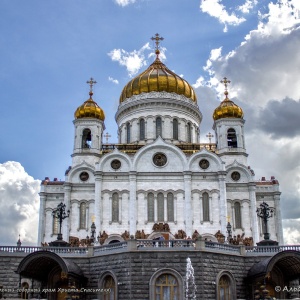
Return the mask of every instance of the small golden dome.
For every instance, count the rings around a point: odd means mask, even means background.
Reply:
[[[90,98],[83,103],[82,105],[77,108],[74,115],[75,119],[86,118],[95,118],[104,121],[105,117],[105,116],[104,112],[92,98],[93,92],[89,92]]]
[[[196,94],[192,86],[185,80],[170,70],[160,61],[159,57],[159,50],[156,50],[156,60],[143,72],[127,83],[128,84],[124,87],[120,97],[120,103],[126,100],[125,99],[142,93],[159,92],[165,92],[174,93],[185,96],[187,98],[191,99],[191,101],[197,102]]]
[[[241,108],[228,98],[227,84],[231,83],[230,82],[225,76],[221,83],[224,83],[225,87],[225,98],[221,103],[214,111],[213,115],[213,119],[216,120],[224,118],[243,118],[243,111]]]
[[[213,119],[216,120],[223,118],[243,118],[243,110],[226,96],[226,97],[221,103],[214,111],[213,115]]]

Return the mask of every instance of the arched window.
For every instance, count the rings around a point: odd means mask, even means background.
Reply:
[[[241,215],[241,207],[239,202],[235,202],[234,206],[235,220],[235,228],[242,228]]]
[[[81,229],[85,229],[87,228],[86,223],[86,203],[84,202],[80,204],[80,221],[79,228]]]
[[[217,281],[216,279],[217,285],[217,300],[227,300],[236,299],[236,293],[235,280],[231,273],[226,271],[221,271],[217,276]]]
[[[203,221],[210,221],[210,217],[209,214],[210,216],[209,207],[209,196],[207,192],[204,192],[202,196],[202,205],[203,217]]]
[[[115,290],[116,288],[116,284],[112,276],[109,275],[105,277],[103,283],[103,289],[108,290],[106,289],[110,289],[110,293],[103,293],[103,300],[116,300],[116,294]]]
[[[148,216],[148,221],[150,222],[154,222],[154,195],[153,193],[149,193],[148,196],[147,200]]]
[[[176,271],[172,269],[163,269],[155,272],[151,277],[149,286],[150,288],[150,295],[149,299],[154,300],[181,300],[185,298],[183,294],[184,290],[183,285],[183,280],[180,274]]]
[[[112,198],[112,222],[119,222],[119,197],[118,193],[113,193]]]
[[[161,117],[157,117],[156,120],[156,137],[161,136],[162,138],[162,121]]]
[[[140,140],[145,140],[145,121],[144,119],[140,119]]]
[[[173,119],[173,139],[178,140],[178,121],[177,119]]]
[[[104,300],[118,300],[117,279],[111,272],[104,272],[100,277],[99,284],[99,288],[103,290],[99,294],[99,299]],[[104,291],[109,290],[108,294]]]
[[[59,221],[58,223],[58,218],[57,218],[53,216],[52,231],[53,235],[55,235],[59,233],[58,231]]]
[[[91,130],[87,128],[83,130],[82,139],[82,148],[91,148],[92,144]]]
[[[227,134],[228,147],[235,148],[237,148],[237,141],[236,132],[233,128],[229,128],[231,129],[228,129]]]
[[[192,139],[191,124],[192,123],[187,123],[187,142],[190,143],[191,143]]]
[[[131,123],[127,123],[126,126],[126,143],[129,144],[131,139],[130,124]]]
[[[178,283],[175,277],[170,274],[163,274],[157,278],[155,285],[155,299],[164,300],[164,299],[173,300],[179,300],[179,294],[178,289],[179,291]]]
[[[168,222],[174,222],[174,197],[172,193],[168,193],[167,196],[167,218]]]
[[[157,198],[157,214],[158,222],[163,222],[164,220],[164,197],[163,193],[158,193]]]

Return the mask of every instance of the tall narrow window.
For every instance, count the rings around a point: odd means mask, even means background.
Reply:
[[[235,228],[242,228],[241,219],[241,208],[240,203],[236,202],[234,205],[235,219]]]
[[[167,196],[167,217],[169,222],[173,222],[174,220],[174,197],[172,193],[168,193]]]
[[[112,222],[119,222],[119,197],[118,193],[113,193],[112,198]]]
[[[202,203],[203,217],[203,221],[210,221],[209,210],[209,196],[207,192],[205,192],[204,194],[203,192],[202,199]]]
[[[140,140],[145,140],[145,121],[144,119],[140,119]]]
[[[126,126],[126,143],[129,144],[131,139],[130,124],[131,123],[127,123]]]
[[[85,204],[84,202],[80,204],[80,229],[86,229],[87,225],[86,227],[86,202]]]
[[[191,143],[192,139],[191,127],[191,123],[188,123],[187,126],[187,142],[190,143]]]
[[[148,196],[147,200],[148,216],[148,221],[150,222],[154,222],[154,195],[153,193],[149,193]]]
[[[227,134],[228,147],[235,148],[237,148],[237,139],[236,132],[233,128],[229,128],[231,129],[228,129]]]
[[[53,216],[53,224],[52,229],[53,235],[58,234],[58,225],[59,227],[58,223],[59,224],[58,220],[59,219]]]
[[[158,222],[163,222],[164,220],[164,197],[163,193],[158,193],[157,198],[157,212]]]
[[[162,121],[161,117],[157,117],[156,120],[156,137],[161,136],[162,138]]]
[[[91,148],[92,144],[91,130],[87,128],[83,130],[82,137],[82,148]]]
[[[105,300],[115,300],[117,299],[116,292],[116,284],[113,277],[109,275],[105,277],[103,281],[103,287],[101,287],[105,290],[108,290],[109,288],[110,292],[108,293],[102,293],[103,297],[102,299]]]
[[[173,119],[173,139],[178,140],[178,121],[177,119]]]
[[[170,274],[161,274],[157,279],[155,283],[155,300],[162,300],[166,299],[171,300],[179,300],[179,290],[178,283],[175,277]]]
[[[220,278],[218,285],[218,300],[230,300],[232,299],[232,295],[230,285],[230,280],[228,276],[224,275]]]

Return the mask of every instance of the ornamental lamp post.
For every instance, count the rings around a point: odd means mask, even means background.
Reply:
[[[232,226],[228,220],[228,222],[226,227],[227,229],[228,237],[227,238],[229,244],[230,240],[232,237],[231,232],[232,234]]]
[[[62,223],[64,219],[68,218],[70,213],[70,211],[69,209],[66,213],[66,205],[61,202],[57,207],[55,210],[54,208],[52,212],[53,218],[54,218],[58,219],[59,225],[59,232],[57,238],[58,241],[62,241],[63,240],[61,231],[62,227]]]
[[[263,228],[264,240],[256,244],[259,246],[274,245],[278,245],[278,242],[270,240],[270,234],[268,231],[268,219],[272,218],[274,213],[274,208],[270,207],[269,206],[266,202],[264,202],[260,204],[256,211],[258,217],[262,218],[263,226]]]
[[[91,242],[94,243],[95,239],[96,227],[94,222],[92,222],[91,229]]]

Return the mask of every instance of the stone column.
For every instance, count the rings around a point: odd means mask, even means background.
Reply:
[[[129,229],[130,235],[135,235],[136,231],[136,220],[137,222],[136,213],[136,203],[137,199],[136,190],[136,173],[135,171],[131,171],[129,174],[129,176],[130,184],[129,182],[130,188],[130,192],[129,211],[129,215],[130,231]]]
[[[280,194],[282,194],[278,191],[279,192],[276,192],[274,196],[275,210],[275,222],[276,226],[277,240],[280,246],[284,244],[283,237],[283,232],[281,215],[280,200]]]
[[[250,183],[249,186],[250,203],[251,209],[251,217],[252,235],[254,244],[255,246],[258,241],[259,243],[259,236],[258,225],[256,209],[256,196],[255,191],[256,187],[255,183]]]
[[[71,225],[72,221],[72,217],[71,213],[70,213],[69,217],[64,220],[63,219],[62,227],[63,239],[64,241],[69,242],[69,238]],[[64,185],[64,203],[66,206],[65,208],[67,214],[67,211],[71,211],[70,207],[71,195],[71,183],[67,182],[65,182]]]
[[[186,235],[188,236],[192,236],[192,220],[193,222],[192,213],[191,193],[191,172],[189,171],[184,171],[184,180],[185,200],[185,227]]]
[[[219,207],[220,213],[220,220],[221,232],[226,238],[227,233],[226,224],[227,206],[227,202],[226,183],[226,171],[219,171],[218,174],[219,185],[220,195]]]
[[[98,236],[98,234],[102,229],[102,205],[101,201],[102,199],[101,195],[102,187],[102,172],[100,171],[96,171],[95,174],[95,199],[94,212],[95,220],[96,232],[96,236]]]
[[[41,243],[44,242],[45,228],[45,217],[46,211],[45,213],[46,199],[46,194],[43,192],[42,192],[38,195],[40,195],[40,202],[39,219],[38,236],[38,242],[37,246],[41,246]]]

